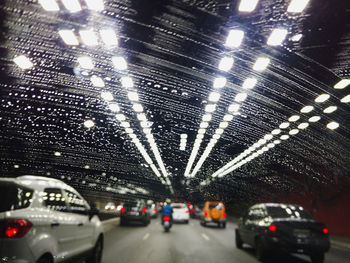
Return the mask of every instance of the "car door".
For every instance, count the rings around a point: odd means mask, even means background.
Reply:
[[[248,232],[249,216],[248,218],[249,210],[242,218],[239,224],[239,233],[241,238],[243,242],[248,243]]]
[[[243,222],[243,236],[245,237],[242,237],[244,242],[250,245],[254,245],[254,240],[255,230],[254,232],[255,224],[255,220],[256,210],[257,209],[253,208],[249,210],[245,219]]]

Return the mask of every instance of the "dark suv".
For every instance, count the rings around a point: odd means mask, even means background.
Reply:
[[[236,233],[236,244],[237,248],[242,248],[243,242],[255,248],[258,259],[263,260],[270,254],[279,250],[283,250],[288,252],[305,254],[309,255],[313,263],[322,263],[324,260],[324,253],[328,251],[330,247],[328,235],[328,230],[323,223],[315,221],[309,213],[299,206],[286,204],[266,203],[255,205],[251,207],[240,221]]]
[[[150,223],[150,214],[146,204],[143,200],[137,200],[139,201],[129,202],[125,203],[121,209],[120,222],[121,225],[125,225],[131,222],[139,222],[146,226]]]

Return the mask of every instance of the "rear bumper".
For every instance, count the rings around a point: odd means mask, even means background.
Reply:
[[[137,216],[127,215],[125,216],[121,216],[121,220],[123,221],[127,221],[131,222],[131,221],[135,222],[139,221],[137,222],[144,222],[148,220],[149,219],[145,216]]]
[[[189,215],[185,215],[175,216],[173,214],[173,221],[180,221],[178,222],[183,221],[188,221],[189,219]]]
[[[205,217],[204,220],[206,223],[211,223],[209,222],[217,223],[221,222],[219,223],[226,222],[226,218],[224,218],[214,219]]]
[[[36,259],[34,257],[25,240],[25,238],[19,238],[21,239],[4,240],[0,240],[0,243],[2,243],[0,247],[0,262],[3,263],[26,263],[35,262]]]

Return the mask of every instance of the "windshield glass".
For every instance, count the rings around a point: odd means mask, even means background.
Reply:
[[[298,208],[294,207],[267,207],[268,214],[273,218],[295,218],[312,219],[312,216],[307,212],[303,209]]]
[[[33,191],[33,190],[28,189],[11,182],[8,182],[0,181],[0,212],[4,212],[9,211],[21,209],[29,207],[32,201]]]

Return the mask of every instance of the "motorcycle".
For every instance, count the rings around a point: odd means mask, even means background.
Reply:
[[[169,232],[170,229],[172,224],[171,225],[170,217],[168,216],[164,216],[163,219],[163,224],[164,230],[165,232]]]

